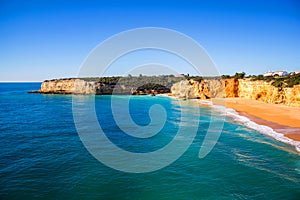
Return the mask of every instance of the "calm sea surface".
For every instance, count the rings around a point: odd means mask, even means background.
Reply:
[[[234,119],[227,117],[222,134],[213,150],[204,159],[199,159],[198,154],[209,123],[209,115],[220,114],[207,107],[200,107],[201,112],[198,132],[192,144],[180,158],[169,166],[157,171],[142,174],[126,173],[109,168],[94,158],[86,149],[79,137],[74,124],[72,109],[72,96],[32,94],[27,94],[27,91],[39,89],[41,83],[0,83],[0,199],[148,199],[300,199],[300,156],[295,153],[294,147],[278,142],[240,124],[234,123]],[[122,132],[116,124],[111,112],[111,96],[95,96],[95,106],[99,121],[108,138],[119,147],[132,152],[145,152],[154,151],[163,147],[173,139],[176,133],[180,115],[173,100],[165,97],[133,97],[130,101],[130,110],[133,120],[140,125],[147,125],[150,121],[148,110],[151,105],[160,104],[165,107],[168,118],[166,125],[159,134],[147,139],[139,139],[130,137]],[[192,105],[188,109],[199,109]],[[84,101],[91,101],[88,96]],[[129,98],[124,96],[112,98]]]

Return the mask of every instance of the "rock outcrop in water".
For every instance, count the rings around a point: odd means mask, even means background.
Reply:
[[[259,80],[257,81],[253,81],[249,79],[235,79],[227,79],[203,80],[198,82],[191,80],[185,80],[174,84],[171,89],[172,95],[177,96],[181,98],[190,99],[194,98],[203,99],[230,97],[236,97],[259,100],[269,103],[279,104],[283,104],[291,106],[295,106],[300,107],[300,85],[295,85],[290,88],[279,88],[274,86],[269,82]]]

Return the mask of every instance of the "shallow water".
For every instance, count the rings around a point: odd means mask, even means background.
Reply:
[[[192,113],[194,109],[200,109],[201,113],[199,126],[196,137],[185,153],[176,161],[163,169],[153,172],[137,174],[133,173],[126,173],[109,168],[94,158],[86,149],[77,133],[74,123],[72,111],[72,96],[32,94],[26,94],[30,90],[34,90],[40,88],[40,83],[0,83],[0,90],[0,165],[0,199],[169,199],[261,199],[265,198],[276,199],[296,199],[300,197],[300,158],[293,147],[275,140],[237,123],[233,118],[227,116],[222,133],[215,147],[205,158],[199,159],[198,154],[209,124],[210,115],[220,115],[220,112],[204,106],[199,108],[194,104],[183,106]],[[150,121],[148,111],[152,104],[159,104],[165,107],[168,120],[162,130],[155,136],[145,139],[134,138],[125,134],[115,123],[111,111],[111,96],[95,96],[95,106],[99,122],[107,137],[120,148],[133,152],[143,153],[160,149],[172,141],[176,134],[180,120],[180,109],[174,100],[163,97],[133,97],[130,101],[130,112],[133,119],[138,125],[147,125]],[[187,120],[182,126],[189,128],[191,121]],[[92,97],[84,97],[84,102],[88,103]],[[115,96],[121,99],[130,97]],[[183,141],[188,138],[180,137]]]

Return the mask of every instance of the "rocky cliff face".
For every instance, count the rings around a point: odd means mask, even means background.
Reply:
[[[98,95],[109,94],[131,94],[135,95],[152,94],[165,93],[170,92],[170,90],[159,88],[155,90],[153,89],[139,89],[135,87],[121,84],[104,84],[100,82],[96,81],[88,81],[76,78],[71,78],[69,79],[61,79],[46,81],[43,82],[39,91],[33,91],[30,93],[34,93],[57,94],[94,94]]]
[[[192,80],[183,80],[174,84],[171,88],[172,95],[187,99],[193,98],[202,99],[232,97],[236,97],[259,100],[269,103],[282,104],[293,106],[300,107],[300,85],[296,85],[291,88],[279,88],[272,86],[270,82],[260,81],[252,81],[248,79],[207,79],[199,82]],[[63,79],[42,82],[41,89],[37,92],[41,93],[64,94],[142,94],[150,94],[165,93],[169,91],[139,91],[135,88],[131,86],[102,84],[96,81],[88,81],[75,78]]]
[[[282,104],[300,107],[300,85],[296,85],[292,88],[279,88],[272,86],[270,82],[260,81],[252,81],[248,79],[222,79],[218,80],[202,80],[201,82],[197,82],[192,80],[185,80],[177,83],[172,86],[171,91],[173,95],[178,97],[187,99],[191,98],[206,99],[215,98],[232,97],[236,97],[259,100],[269,103]]]
[[[177,96],[181,98],[187,99],[194,98],[201,99],[220,98],[225,97],[224,85],[224,81],[220,80],[203,80],[199,82],[192,80],[184,80],[177,83],[176,83],[171,87],[171,91],[174,96]]]
[[[41,89],[37,92],[41,93],[56,94],[113,94],[111,93],[120,94],[131,94],[133,88],[131,87],[126,87],[123,85],[117,85],[116,87],[113,85],[106,84],[102,84],[96,81],[88,81],[80,79],[71,78],[69,79],[60,79],[56,80],[44,81],[41,86]]]
[[[253,81],[245,79],[241,79],[237,82],[239,82],[238,89],[238,97],[246,98],[251,99],[260,100],[268,103],[283,104],[287,105],[300,107],[300,85],[295,85],[294,87],[290,88],[279,88],[272,86],[270,82],[260,81]]]
[[[43,93],[47,93],[66,94],[70,94],[74,93],[83,94],[96,94],[97,86],[96,82],[88,82],[83,80],[77,79],[59,79],[61,80],[57,80],[45,81],[42,83],[40,92]]]

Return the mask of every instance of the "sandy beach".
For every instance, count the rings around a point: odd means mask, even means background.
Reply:
[[[226,98],[225,105],[227,108],[231,108],[237,111],[239,114],[247,117],[256,123],[259,124],[268,126],[272,128],[276,131],[285,134],[285,136],[296,141],[300,141],[300,108],[294,107],[284,106],[286,105],[271,104],[255,100],[246,99],[238,98]],[[224,100],[216,99],[212,99],[213,103],[217,105],[224,105]]]

